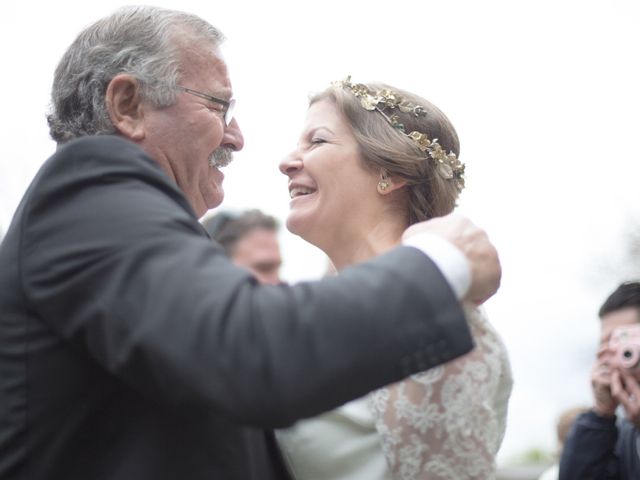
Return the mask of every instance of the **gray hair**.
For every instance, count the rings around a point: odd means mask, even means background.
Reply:
[[[196,43],[209,43],[216,48],[224,39],[222,33],[207,22],[196,16],[182,12],[147,6],[131,6],[121,8],[111,15],[100,20],[82,31],[66,52],[56,68],[52,90],[51,112],[47,117],[51,137],[60,144],[85,135],[112,134],[115,130],[105,105],[105,94],[110,81],[120,73],[131,74],[139,81],[141,98],[159,107],[171,105],[176,99],[175,87],[181,75],[180,48],[176,39],[178,35],[190,35]]]

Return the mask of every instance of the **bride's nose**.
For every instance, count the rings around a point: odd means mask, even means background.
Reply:
[[[281,161],[279,165],[279,169],[284,175],[290,176],[302,168],[302,161],[299,156],[296,149],[292,152],[284,157]]]

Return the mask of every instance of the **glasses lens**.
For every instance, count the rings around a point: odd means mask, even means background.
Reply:
[[[225,113],[224,119],[227,126],[229,126],[234,116],[236,101],[235,99],[231,99],[230,98],[228,107]]]

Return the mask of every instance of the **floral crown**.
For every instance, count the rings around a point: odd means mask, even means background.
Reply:
[[[418,148],[434,161],[438,174],[444,179],[454,181],[458,192],[461,192],[465,185],[464,173],[465,165],[459,161],[456,155],[451,151],[447,154],[438,142],[437,138],[429,139],[427,134],[416,131],[407,133],[404,126],[401,122],[397,112],[408,113],[416,117],[426,116],[427,112],[423,106],[415,104],[406,100],[396,92],[389,89],[373,90],[363,84],[353,84],[349,75],[345,80],[333,82],[333,86],[348,90],[359,100],[362,107],[369,111],[376,111],[382,115],[393,128],[397,129],[413,141]],[[385,110],[397,113],[386,115]]]

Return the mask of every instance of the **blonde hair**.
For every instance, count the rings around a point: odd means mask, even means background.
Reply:
[[[347,121],[356,139],[367,169],[385,172],[388,176],[400,178],[406,182],[407,203],[406,208],[407,224],[411,224],[450,213],[455,207],[459,192],[453,181],[445,179],[437,173],[435,164],[406,135],[391,126],[382,114],[364,109],[357,98],[352,93],[342,88],[333,86],[311,97],[310,105],[323,100],[331,101]],[[384,84],[373,83],[366,85],[371,89],[389,89],[396,92],[410,102],[423,106],[427,115],[417,117],[409,113],[398,112],[399,121],[404,124],[406,132],[417,131],[427,134],[430,139],[437,138],[439,143],[446,152],[451,151],[459,156],[459,142],[457,134],[449,119],[435,105],[416,95]]]

